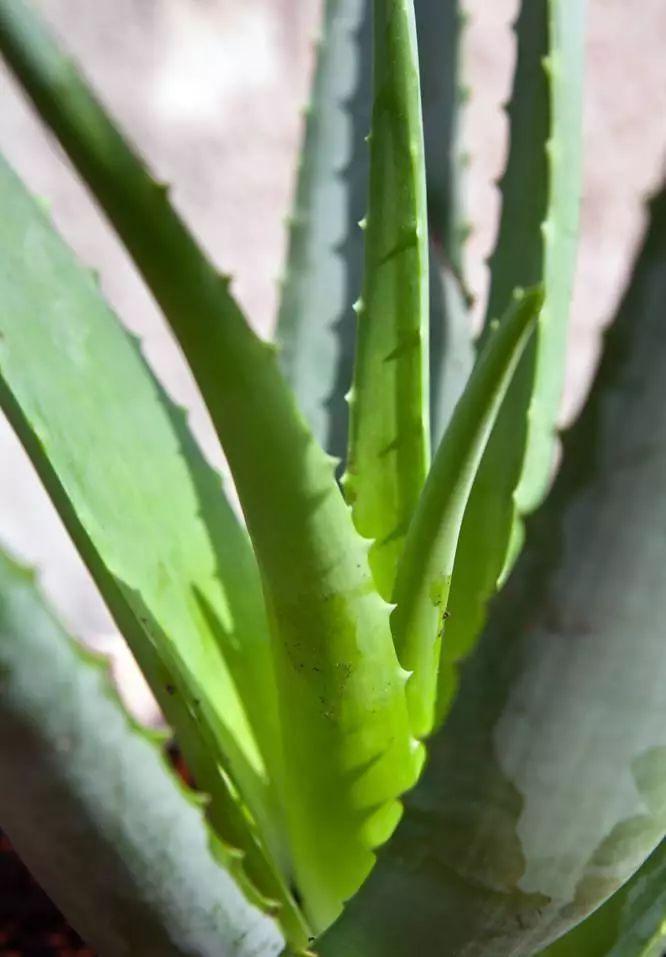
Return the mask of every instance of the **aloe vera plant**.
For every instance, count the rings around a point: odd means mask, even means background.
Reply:
[[[161,755],[163,744],[126,716],[100,664],[73,643],[45,605],[33,576],[0,552],[0,824],[59,905],[100,954],[403,957],[424,951],[450,957],[658,957],[666,940],[663,849],[666,830],[666,718],[662,624],[666,542],[662,334],[666,297],[666,194],[659,195],[585,412],[563,441],[563,462],[550,496],[578,218],[584,5],[580,0],[524,0],[516,27],[518,57],[509,115],[511,140],[484,328],[473,344],[465,280],[463,170],[459,140],[461,11],[453,0],[327,0],[291,226],[275,345],[257,338],[232,296],[230,278],[216,272],[151,175],[34,12],[21,0],[0,0],[0,50],[46,125],[52,130],[132,257],[190,365],[229,463],[243,514],[238,517],[190,433],[186,414],[169,401],[129,335],[12,170],[0,160],[0,402],[160,704],[197,785],[188,791]]]

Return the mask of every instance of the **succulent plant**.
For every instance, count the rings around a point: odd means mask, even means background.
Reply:
[[[100,662],[71,640],[47,608],[32,574],[0,554],[0,822],[38,879],[99,954],[367,957],[405,957],[424,951],[448,957],[657,957],[666,945],[663,838],[666,831],[666,659],[663,640],[666,521],[662,500],[666,439],[662,389],[666,358],[660,324],[666,317],[666,192],[653,199],[646,236],[583,414],[565,436],[556,479],[557,427],[578,224],[584,19],[583,0],[524,0],[516,26],[518,55],[509,113],[510,143],[484,329],[473,341],[465,273],[464,165],[459,140],[461,11],[453,0],[327,0],[296,192],[275,344],[255,335],[232,295],[230,277],[217,273],[172,207],[166,186],[154,179],[24,0],[0,0],[0,51],[122,240],[182,350],[209,411],[235,483],[242,519],[191,435],[185,411],[171,403],[89,272],[81,267],[6,162],[0,160],[0,403],[148,681],[196,783],[180,783],[164,756],[164,743],[126,715]]]

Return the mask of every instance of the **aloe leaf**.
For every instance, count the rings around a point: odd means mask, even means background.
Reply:
[[[201,810],[168,767],[157,740],[131,722],[115,694],[106,664],[71,642],[45,606],[31,574],[0,553],[0,822],[28,866],[88,942],[108,957],[139,953],[148,957],[214,957],[222,952],[235,957],[270,957],[280,952],[282,939],[275,923],[247,900],[230,875],[223,870],[209,845],[210,835]]]
[[[346,453],[348,409],[344,397],[351,382],[356,321],[351,306],[360,291],[364,241],[358,224],[366,211],[368,167],[367,147],[364,141],[370,125],[371,101],[371,0],[326,0],[310,104],[308,108],[293,211],[290,222],[288,255],[280,303],[277,328],[281,367],[316,438],[327,451],[342,458]]]
[[[666,841],[662,841],[632,878],[603,905],[583,922],[542,952],[541,957],[662,957],[666,946]]]
[[[474,355],[469,307],[470,297],[464,278],[464,245],[470,228],[465,220],[462,200],[465,159],[459,140],[460,113],[465,99],[461,79],[461,39],[465,17],[458,0],[414,0],[418,44],[424,131],[429,230],[430,282],[430,386],[431,430],[435,447],[439,443],[471,371]]]
[[[170,205],[164,190],[151,179],[68,61],[64,59],[37,20],[19,0],[0,0],[0,46],[35,103],[88,183],[126,245],[167,318],[191,366],[227,455],[258,560],[272,633],[284,744],[284,801],[297,886],[309,918],[319,929],[333,918],[373,865],[373,847],[388,835],[401,811],[395,797],[413,783],[421,762],[421,750],[411,737],[404,690],[406,677],[396,658],[389,621],[391,607],[376,593],[368,561],[368,543],[358,535],[334,477],[335,465],[314,441],[279,370],[274,348],[254,336],[229,291],[229,282],[214,271]]]
[[[391,598],[397,562],[429,465],[428,323],[428,242],[423,140],[416,33],[412,0],[374,0],[374,96],[370,146],[369,202],[365,230],[365,271],[362,297],[357,305],[358,327],[354,375],[350,398],[350,426],[349,455],[343,485],[358,531],[371,540],[370,564],[381,595]]]
[[[372,47],[371,0],[326,0],[311,100],[308,108],[293,211],[289,223],[289,246],[277,326],[281,367],[316,438],[324,448],[340,459],[346,458],[348,408],[344,396],[351,384],[356,321],[352,306],[362,286],[363,235],[358,225],[367,212],[368,151],[365,139],[370,128],[372,107]],[[414,0],[421,78],[430,232],[430,382],[433,434],[438,443],[471,369],[473,357],[467,301],[462,274],[462,250],[467,228],[461,213],[460,182],[464,160],[458,146],[457,118],[462,95],[459,82],[458,51],[461,20],[457,0]]]
[[[399,565],[395,591],[396,607],[391,621],[400,663],[412,673],[407,685],[407,696],[414,733],[419,737],[426,735],[432,727],[437,683],[437,668],[442,640],[446,630],[447,606],[457,542],[471,487],[498,410],[540,310],[543,299],[541,289],[528,292],[517,291],[510,309],[496,332],[487,342],[438,449],[406,541]]]
[[[545,298],[536,338],[520,364],[482,462],[462,528],[451,592],[451,618],[440,671],[439,716],[441,721],[450,706],[457,685],[458,662],[469,652],[482,628],[488,602],[518,552],[522,538],[522,515],[535,509],[545,494],[554,462],[555,428],[563,377],[568,313],[574,267],[580,185],[581,99],[585,2],[578,0],[524,0],[517,24],[518,60],[509,114],[511,143],[507,168],[501,184],[503,202],[499,235],[491,263],[491,286],[484,337],[488,335],[491,320],[503,313],[514,287],[543,283]]]
[[[475,652],[464,665],[460,690],[446,725],[431,740],[429,761],[420,783],[406,798],[404,817],[367,882],[320,946],[323,955],[402,957],[426,950],[441,939],[444,953],[500,957],[529,957],[582,920],[629,879],[666,833],[666,657],[663,652],[666,548],[666,417],[662,391],[666,368],[666,191],[652,205],[651,226],[618,317],[607,337],[604,358],[583,416],[564,439],[564,463],[550,498],[527,524],[527,547],[493,608],[491,622]]]
[[[459,140],[460,113],[465,97],[461,79],[461,40],[466,18],[459,0],[414,0],[415,20],[417,31],[427,178],[428,210],[431,237],[435,240],[451,271],[464,288],[463,266],[464,249],[468,228],[464,218],[462,189],[465,160]]]
[[[445,255],[435,239],[430,241],[430,383],[431,435],[434,448],[439,444],[473,368],[475,356],[470,309],[471,298],[462,285],[459,277],[453,272]]]
[[[101,298],[93,277],[81,269],[11,170],[0,159],[0,290],[0,403],[30,457],[180,740],[200,786],[211,793],[210,819],[228,844],[239,844],[249,857],[242,861],[267,896],[279,894],[279,882],[229,789],[220,767],[231,775],[268,837],[280,832],[273,784],[258,743],[259,732],[266,755],[277,734],[269,726],[272,684],[266,622],[256,566],[246,537],[225,500],[220,481],[212,476],[187,432],[186,424],[161,394],[136,348]],[[241,688],[251,703],[254,726],[238,694]]]

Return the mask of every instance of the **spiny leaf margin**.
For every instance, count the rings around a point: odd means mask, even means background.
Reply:
[[[398,654],[402,664],[411,674],[407,684],[407,695],[414,734],[423,738],[432,728],[436,696],[438,664],[442,641],[446,639],[447,605],[459,534],[474,479],[500,406],[543,303],[543,291],[539,288],[528,291],[516,290],[512,303],[494,335],[488,340],[454,412],[448,428],[438,449],[400,560],[395,592],[396,608],[391,621]]]
[[[3,783],[0,793],[0,822],[32,871],[82,934],[97,950],[111,957],[140,952],[148,957],[212,957],[222,950],[231,957],[268,957],[279,954],[282,940],[275,923],[247,900],[230,875],[221,870],[219,857],[211,848],[219,841],[207,826],[197,796],[187,791],[167,765],[159,738],[137,726],[124,710],[112,683],[107,662],[90,654],[66,635],[42,600],[33,575],[0,550],[0,767]]]
[[[663,654],[665,515],[662,495],[666,433],[662,388],[666,358],[662,333],[666,287],[666,190],[652,203],[650,227],[617,319],[606,336],[604,357],[583,415],[564,438],[564,462],[549,499],[529,521],[526,548],[502,593],[495,600],[488,630],[464,667],[461,688],[446,725],[431,738],[429,760],[420,782],[406,798],[404,817],[365,885],[319,946],[323,955],[406,957],[441,937],[452,952],[492,953],[494,957],[529,957],[574,927],[628,880],[666,834],[666,714],[663,697],[666,664]]]
[[[283,899],[285,913],[291,905],[276,869],[227,779],[228,774],[264,826],[270,831],[269,781],[230,667],[229,645],[234,637],[248,643],[247,652],[266,659],[266,627],[258,577],[248,542],[182,421],[160,391],[133,343],[104,303],[94,278],[79,266],[46,217],[0,157],[0,189],[4,224],[0,234],[0,404],[26,451],[176,733],[201,788],[210,793],[209,818],[229,850],[227,864],[259,903]],[[256,660],[244,677],[258,676]],[[213,493],[202,488],[213,481]]]
[[[373,114],[369,138],[370,160],[368,212],[363,224],[365,243],[365,265],[362,295],[356,306],[358,323],[354,375],[349,396],[350,416],[349,453],[342,483],[358,532],[373,541],[369,560],[379,591],[387,600],[391,598],[398,558],[429,467],[430,441],[428,367],[429,312],[428,307],[428,236],[424,150],[416,31],[413,0],[375,0],[373,9],[374,41]]]
[[[64,59],[42,25],[20,0],[0,0],[0,47],[35,104],[100,202],[162,309],[190,365],[227,456],[259,563],[272,638],[283,729],[285,770],[283,798],[296,881],[307,914],[319,930],[333,918],[373,865],[373,849],[395,826],[400,807],[395,798],[414,782],[422,761],[422,751],[411,735],[404,691],[406,677],[397,660],[390,630],[390,606],[376,593],[368,562],[368,543],[358,535],[334,477],[335,465],[314,441],[279,370],[275,348],[253,334],[230,292],[228,277],[220,276],[211,266],[168,201],[166,190],[151,178],[69,62]]]
[[[522,360],[497,421],[481,465],[462,528],[451,590],[449,629],[440,667],[437,724],[443,721],[456,693],[459,662],[470,652],[483,627],[487,604],[521,549],[523,516],[537,507],[547,490],[555,457],[557,417],[564,372],[566,334],[575,261],[581,174],[581,118],[585,0],[523,0],[517,23],[518,59],[509,111],[510,145],[507,167],[501,183],[503,201],[498,239],[491,261],[491,285],[482,342],[489,335],[492,321],[503,312],[514,287],[543,282],[545,298],[537,334]]]

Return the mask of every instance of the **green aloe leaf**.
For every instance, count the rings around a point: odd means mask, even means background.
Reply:
[[[281,366],[317,439],[331,454],[346,458],[348,408],[344,398],[351,382],[356,324],[352,304],[362,291],[363,235],[358,225],[367,212],[368,166],[367,134],[371,126],[372,100],[372,0],[326,0],[312,94],[308,110],[293,212],[290,220],[289,247],[277,327]],[[461,101],[458,48],[461,19],[457,0],[414,0],[422,94],[430,234],[430,382],[433,434],[438,443],[471,369],[473,358],[467,302],[462,277],[462,248],[467,229],[462,216],[460,199],[463,159],[457,140],[458,114]]]
[[[89,943],[108,957],[142,954],[146,957],[249,957],[270,957],[281,952],[281,936],[274,922],[249,902],[229,874],[222,869],[209,844],[213,838],[196,803],[168,767],[158,741],[133,724],[117,698],[105,663],[85,652],[68,638],[42,601],[31,574],[0,553],[0,823],[31,870]]]
[[[373,848],[391,832],[401,809],[395,797],[413,783],[421,762],[421,750],[411,736],[404,690],[406,677],[397,660],[390,630],[390,607],[375,590],[368,562],[368,543],[358,535],[334,477],[334,464],[313,439],[279,370],[274,348],[255,337],[229,292],[229,281],[215,272],[169,204],[165,191],[147,173],[82,81],[35,18],[19,0],[0,0],[0,46],[42,115],[56,133],[120,235],[167,318],[191,366],[227,455],[258,559],[273,642],[284,741],[284,800],[296,881],[309,917],[317,929],[330,922],[373,865]]]
[[[666,949],[666,841],[662,841],[632,878],[604,904],[588,918],[544,951],[540,957],[662,957]]]
[[[461,77],[461,39],[465,18],[458,0],[414,0],[418,42],[425,149],[429,228],[430,284],[430,373],[431,429],[435,447],[439,442],[471,371],[474,355],[469,307],[469,299],[464,276],[464,247],[469,228],[464,218],[463,189],[465,159],[459,140],[460,113],[465,100]]]
[[[316,438],[331,453],[342,458],[346,453],[348,408],[344,398],[351,382],[356,325],[352,305],[362,286],[363,237],[358,225],[367,208],[368,158],[365,138],[371,124],[371,0],[326,0],[310,104],[308,109],[289,237],[289,247],[278,318],[277,330],[281,367]]]
[[[401,957],[425,951],[441,940],[443,953],[499,957],[529,957],[579,922],[626,882],[666,834],[666,659],[663,646],[666,584],[666,415],[662,389],[666,372],[666,191],[652,205],[651,226],[618,318],[606,338],[606,352],[585,412],[564,439],[564,463],[549,500],[529,522],[526,549],[492,609],[491,623],[463,670],[460,690],[446,725],[431,739],[429,760],[422,779],[406,799],[404,817],[365,885],[321,944],[322,955]]]
[[[568,316],[574,267],[580,185],[581,99],[585,2],[581,0],[524,0],[517,24],[518,60],[509,111],[511,143],[507,168],[501,183],[503,202],[498,242],[491,261],[491,285],[484,340],[492,320],[503,313],[514,288],[543,282],[545,298],[537,334],[516,374],[480,468],[463,525],[452,583],[449,623],[440,672],[439,715],[441,721],[451,704],[457,683],[458,662],[469,652],[482,628],[488,603],[519,549],[522,536],[522,515],[535,509],[546,492],[554,462],[555,428],[563,377]]]
[[[424,153],[416,33],[412,0],[374,0],[374,95],[370,145],[369,202],[365,224],[365,271],[362,297],[357,305],[358,328],[354,375],[350,398],[349,455],[343,485],[359,533],[373,541],[369,560],[378,589],[385,598],[391,598],[397,562],[429,466],[428,311],[428,245]]]
[[[0,291],[0,403],[30,457],[183,746],[199,785],[211,794],[210,819],[225,840],[249,853],[244,863],[266,896],[274,897],[281,890],[219,768],[227,769],[267,835],[279,835],[275,788],[267,763],[277,736],[270,652],[258,574],[247,538],[225,500],[219,477],[210,472],[190,436],[182,413],[170,406],[151,376],[137,348],[104,303],[93,276],[82,270],[12,171],[0,159]],[[241,689],[252,712],[240,699]]]
[[[407,696],[414,733],[419,737],[426,735],[432,727],[437,685],[437,665],[446,622],[449,592],[458,538],[471,487],[501,403],[544,300],[541,290],[521,291],[514,293],[514,301],[495,334],[489,338],[455,411],[436,455],[400,560],[395,591],[396,607],[392,621],[396,646],[401,663],[412,673],[407,685]]]

